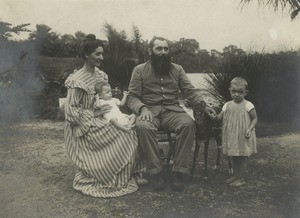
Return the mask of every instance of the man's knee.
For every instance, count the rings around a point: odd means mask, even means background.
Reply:
[[[151,122],[144,120],[137,120],[136,123],[137,130],[143,131],[154,130],[156,129],[154,124]]]
[[[185,129],[194,130],[196,129],[195,123],[193,119],[189,117],[185,117],[185,118],[180,120],[179,128],[180,127]]]

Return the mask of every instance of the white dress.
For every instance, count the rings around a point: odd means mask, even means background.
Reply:
[[[249,139],[245,135],[248,128],[251,122],[249,111],[255,107],[251,102],[245,100],[240,103],[236,103],[232,101],[227,102],[223,107],[222,111],[224,112],[223,121],[222,131],[223,153],[229,156],[248,156],[252,154],[257,152],[256,143],[256,136],[254,128]]]
[[[113,99],[107,100],[100,99],[99,104],[98,106],[96,103],[98,102],[96,102],[94,107],[98,108],[97,107],[107,104],[105,105],[109,105],[112,107],[110,111],[107,113],[103,115],[106,120],[109,121],[113,118],[115,118],[119,121],[118,122],[125,126],[127,126],[129,121],[128,116],[128,115],[122,113],[119,108],[120,104],[120,100],[116,98],[111,98]]]

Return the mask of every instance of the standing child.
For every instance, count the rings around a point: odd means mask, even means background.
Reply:
[[[248,83],[244,78],[236,77],[231,81],[229,90],[231,95],[232,101],[227,102],[223,107],[221,113],[215,118],[223,120],[222,134],[223,148],[223,153],[229,156],[232,156],[233,161],[233,165],[234,175],[230,178],[225,181],[228,185],[237,187],[245,184],[245,180],[244,177],[246,169],[246,158],[252,154],[257,152],[256,145],[255,125],[256,125],[258,120],[256,112],[254,105],[250,102],[244,99],[248,92]]]
[[[96,100],[94,104],[94,109],[99,109],[103,105],[109,105],[112,107],[110,111],[108,113],[104,114],[104,118],[111,123],[117,128],[127,132],[130,132],[134,125],[136,117],[134,114],[128,115],[122,113],[119,109],[120,106],[124,106],[125,105],[128,94],[128,92],[123,92],[124,95],[121,101],[120,100],[116,98],[112,98],[111,86],[107,82],[103,81],[95,83],[95,92],[97,93],[95,98]]]

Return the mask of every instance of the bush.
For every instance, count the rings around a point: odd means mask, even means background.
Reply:
[[[255,105],[259,119],[267,121],[274,121],[289,122],[298,120],[300,105],[299,99],[300,57],[294,52],[282,52],[278,54],[260,54],[256,53],[252,54],[237,55],[230,55],[225,57],[213,67],[212,72],[209,76],[208,83],[213,87],[209,91],[221,104],[232,99],[228,90],[231,81],[236,76],[244,77],[248,81],[249,87],[249,93],[246,98]]]
[[[82,67],[83,63],[82,59],[76,58],[64,58],[42,57],[38,57],[37,62],[38,70],[40,79],[43,83],[44,87],[40,94],[38,98],[37,108],[36,109],[38,117],[44,119],[56,119],[59,112],[59,98],[66,97],[67,93],[67,89],[64,85],[65,79],[75,70],[73,69],[78,69]]]
[[[273,120],[283,122],[287,121],[298,122],[299,125],[300,117],[300,94],[299,89],[300,81],[300,57],[293,53],[287,52],[289,53],[281,53],[277,54],[267,55],[270,62],[270,70],[262,82],[257,98],[261,106],[259,110],[261,117],[268,121],[272,121]]]

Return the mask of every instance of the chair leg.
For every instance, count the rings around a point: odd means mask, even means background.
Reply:
[[[177,143],[173,142],[171,135],[171,133],[167,133],[169,144],[170,147],[168,152],[167,157],[166,164],[169,165],[171,157],[173,156],[174,158],[175,148],[175,144]]]

